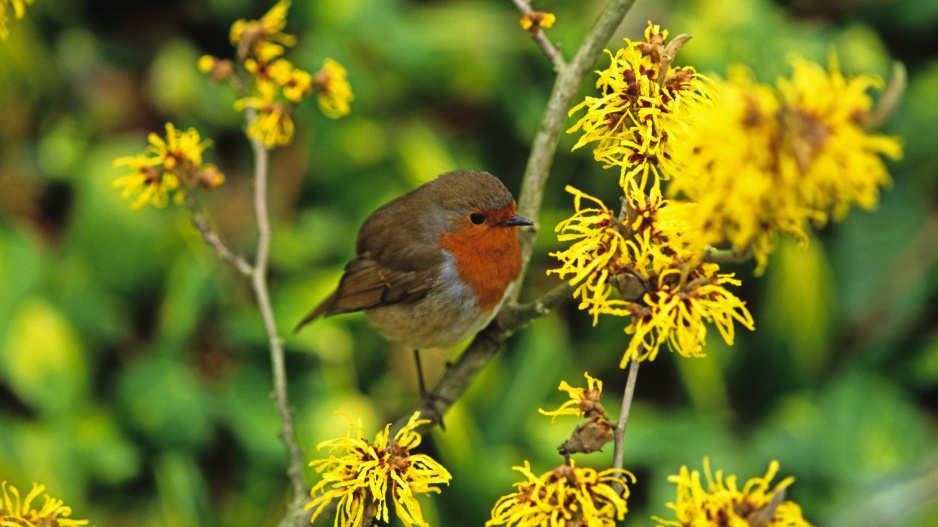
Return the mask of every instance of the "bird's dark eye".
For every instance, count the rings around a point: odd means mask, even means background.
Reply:
[[[470,214],[470,219],[474,224],[479,225],[485,222],[485,217],[481,214],[477,213],[474,213]]]

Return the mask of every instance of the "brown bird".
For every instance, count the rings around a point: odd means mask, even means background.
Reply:
[[[362,225],[356,242],[356,258],[347,264],[336,290],[298,324],[297,330],[318,317],[364,310],[370,324],[388,340],[414,349],[419,374],[419,348],[452,346],[477,333],[491,321],[520,274],[522,262],[517,227],[534,224],[516,213],[516,202],[506,187],[490,173],[458,170],[446,173],[379,208]],[[420,372],[421,392],[427,395]]]

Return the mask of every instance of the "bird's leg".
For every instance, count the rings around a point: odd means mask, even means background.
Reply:
[[[443,414],[437,406],[437,401],[442,399],[427,390],[425,385],[420,356],[419,349],[414,349],[414,357],[416,365],[421,396],[430,416],[431,420],[439,424],[441,430],[445,430],[445,426],[443,420]]]

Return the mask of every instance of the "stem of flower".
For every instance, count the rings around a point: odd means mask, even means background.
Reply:
[[[566,63],[562,55],[557,47],[553,45],[543,32],[543,30],[539,30],[532,34],[532,38],[544,52],[554,67],[554,72],[558,74],[566,67]],[[527,15],[531,10],[529,2],[525,0],[512,0],[523,16]]]
[[[708,245],[704,250],[703,255],[703,260],[712,263],[741,263],[751,259],[753,252],[751,246],[744,249],[728,248],[730,249],[718,249]]]
[[[287,475],[292,488],[292,500],[281,524],[301,525],[307,523],[303,518],[306,488],[303,478],[303,451],[297,440],[292,408],[289,403],[284,355],[283,342],[278,334],[266,280],[271,231],[267,203],[267,187],[269,152],[259,139],[251,137],[250,141],[255,157],[255,210],[258,229],[258,244],[256,261],[251,274],[251,281],[262,316],[269,341],[274,389],[271,397],[280,415],[283,426],[280,436],[286,446],[288,458]],[[258,118],[255,109],[248,107],[245,111],[248,127]]]
[[[212,229],[210,224],[203,214],[201,204],[197,198],[191,195],[186,200],[186,204],[190,211],[192,223],[200,233],[207,244],[216,250],[220,257],[231,264],[241,273],[246,276],[251,276],[255,269],[247,260],[231,251],[220,238]]]
[[[623,469],[623,450],[624,436],[634,394],[635,387],[639,365],[640,363],[632,357],[629,367],[627,382],[624,392],[621,410],[614,433],[614,451],[613,468],[618,469]],[[635,355],[641,355],[640,348]]]

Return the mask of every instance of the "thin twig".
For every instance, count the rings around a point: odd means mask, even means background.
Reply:
[[[544,52],[553,65],[554,72],[558,74],[566,67],[566,63],[557,46],[553,45],[544,33],[541,27],[530,35],[535,42]],[[525,0],[512,0],[523,16],[525,16],[532,11],[529,3]]]
[[[250,279],[258,301],[269,342],[274,389],[271,398],[280,415],[283,427],[279,435],[287,450],[287,475],[292,491],[292,499],[286,506],[285,513],[277,527],[309,525],[311,512],[304,509],[309,497],[303,476],[303,448],[298,444],[294,418],[294,411],[289,402],[283,342],[278,333],[267,284],[267,270],[271,230],[267,202],[269,151],[259,139],[252,137],[250,141],[255,159],[255,211],[258,227],[258,240],[257,259]],[[248,106],[245,111],[247,129],[251,127],[257,119],[257,110]],[[248,95],[247,83],[238,80],[234,86],[244,96]],[[239,47],[239,57],[243,50]]]
[[[246,276],[250,276],[253,272],[254,268],[247,260],[231,251],[224,243],[217,234],[213,231],[209,222],[202,213],[201,204],[195,197],[190,195],[186,200],[186,204],[190,211],[192,223],[200,233],[204,241],[210,246],[215,249],[221,258],[229,262],[240,272]]]
[[[294,412],[289,403],[284,355],[283,342],[278,334],[267,284],[267,269],[271,231],[267,203],[267,188],[269,152],[259,139],[252,137],[250,141],[255,157],[255,210],[258,229],[258,239],[257,258],[251,277],[251,281],[261,312],[269,342],[274,389],[271,397],[280,415],[283,426],[280,436],[286,446],[288,458],[287,474],[292,488],[292,500],[282,521],[282,525],[302,525],[307,492],[303,477],[303,451],[297,440],[294,419]],[[249,127],[257,118],[256,110],[249,107],[246,111],[247,123]]]
[[[633,357],[630,362],[627,383],[624,391],[622,405],[620,413],[614,433],[615,440],[614,445],[614,450],[613,469],[623,469],[623,450],[624,436],[632,403],[638,370],[639,366],[639,362]]]
[[[278,334],[266,280],[271,230],[266,198],[269,152],[257,138],[250,139],[255,159],[255,211],[258,228],[258,243],[256,261],[254,265],[230,250],[213,230],[201,211],[201,204],[191,196],[186,202],[191,214],[192,222],[207,244],[215,249],[221,258],[230,263],[243,274],[250,277],[269,341],[274,389],[271,396],[282,420],[283,426],[280,436],[286,446],[288,457],[287,473],[293,492],[292,499],[280,524],[299,526],[308,522],[308,515],[304,509],[307,494],[303,476],[303,451],[297,441],[292,409],[288,398],[283,343]],[[246,111],[247,126],[251,125],[257,117],[256,111],[249,107]]]
[[[871,113],[861,119],[861,124],[868,129],[874,129],[883,125],[893,114],[901,103],[908,84],[906,70],[903,64],[899,62],[893,62],[890,76],[882,95]]]

